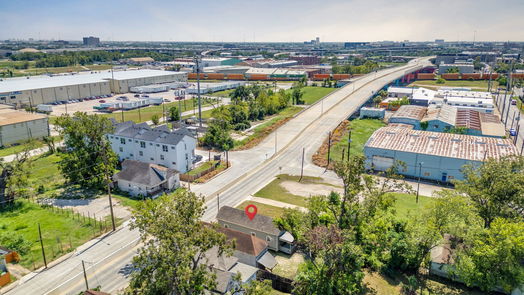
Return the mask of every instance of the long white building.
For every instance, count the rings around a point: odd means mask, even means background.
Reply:
[[[183,128],[171,131],[165,126],[152,128],[145,123],[137,124],[131,121],[115,124],[115,129],[113,133],[107,135],[113,151],[118,155],[120,161],[127,159],[135,160],[147,163],[161,165],[168,168],[174,169],[181,173],[185,173],[193,168],[193,162],[197,140],[187,129]]]
[[[42,76],[23,77],[23,78],[0,79],[0,103],[33,105],[44,104],[64,100],[85,98],[95,96],[108,95],[114,93],[128,93],[132,87],[156,84],[187,81],[187,73],[144,69],[145,70],[105,71],[93,73],[81,73],[72,75]]]

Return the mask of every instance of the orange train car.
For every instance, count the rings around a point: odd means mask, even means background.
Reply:
[[[226,78],[226,79],[231,80],[245,80],[245,78],[243,74],[228,74]]]
[[[442,78],[446,80],[459,80],[460,78],[460,74],[458,73],[445,73],[441,75]]]
[[[479,73],[463,73],[462,76],[462,80],[469,80],[471,79],[476,80],[480,80],[482,79],[482,75]]]
[[[314,74],[313,76],[313,80],[320,81],[324,80],[325,79],[329,79],[330,77],[330,75],[328,74]]]
[[[512,79],[524,79],[524,73],[512,73],[511,75]]]
[[[350,74],[334,74],[332,75],[334,80],[338,80],[349,79],[351,77]]]
[[[491,73],[491,79],[493,80],[498,79],[500,75],[497,73]],[[490,78],[490,74],[488,73],[484,73],[486,74],[482,74],[482,79],[485,80],[489,80]]]
[[[207,75],[207,79],[214,80],[223,80],[225,76],[223,73],[208,73]]]
[[[434,73],[418,73],[417,75],[417,79],[420,80],[433,80],[435,77]]]

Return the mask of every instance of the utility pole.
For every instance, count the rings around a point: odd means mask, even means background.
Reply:
[[[301,175],[299,181],[300,182],[303,176],[304,161],[305,153],[305,148],[303,148],[302,158],[301,171]]]
[[[111,183],[110,179],[109,172],[106,165],[106,173],[107,189],[109,201],[111,218],[112,224],[112,230],[114,231],[116,230],[114,214],[113,206],[112,202],[111,189]],[[104,160],[105,164],[106,163],[108,162],[105,147],[102,147],[103,149],[102,153]]]
[[[47,263],[45,253],[43,241],[41,231],[40,223],[38,223],[38,228],[39,236],[41,247],[41,249],[43,257],[45,268],[47,268]]]
[[[138,107],[139,122],[141,122],[141,110],[140,112],[141,107]]]
[[[201,57],[199,52],[198,54],[195,58],[195,62],[197,70],[197,91],[198,103],[199,123],[199,127],[202,127],[202,118],[201,103],[200,84],[200,67]]]
[[[328,148],[327,163],[326,170],[329,166],[330,162],[330,156],[331,140],[331,132],[329,132],[328,137]]]
[[[124,111],[122,107],[121,110],[121,121],[124,122]]]
[[[418,205],[419,197],[419,192],[421,177],[421,169],[423,162],[419,162],[419,174],[417,184],[416,202]]]
[[[84,277],[86,288],[86,290],[89,290],[87,275],[86,273],[84,260],[82,260],[82,265]]]
[[[350,156],[351,140],[351,129],[349,130],[348,139],[347,154],[347,159],[348,161],[350,160]]]
[[[217,211],[219,211],[220,207],[220,196],[221,195],[217,194]]]

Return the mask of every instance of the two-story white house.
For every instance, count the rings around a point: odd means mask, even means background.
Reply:
[[[193,168],[193,160],[195,157],[195,150],[197,142],[196,138],[184,127],[171,131],[165,126],[152,128],[145,123],[137,124],[131,121],[120,123],[114,124],[114,132],[107,135],[113,150],[118,156],[120,161],[128,159],[165,166],[165,167],[176,170],[181,173],[185,173]]]

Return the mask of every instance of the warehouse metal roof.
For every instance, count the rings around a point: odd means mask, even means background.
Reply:
[[[398,118],[405,118],[409,119],[422,120],[426,113],[427,109],[426,107],[413,105],[402,105],[391,117],[391,119]]]
[[[456,120],[457,116],[457,108],[452,106],[447,105],[443,105],[440,107],[438,107],[434,105],[430,105],[428,108],[427,112],[426,117],[421,120],[422,122],[429,121],[438,120],[447,123],[451,125],[455,125]]]
[[[176,74],[185,75],[186,73],[167,71],[143,69],[139,70],[114,71],[112,75],[110,70],[93,73],[83,73],[62,75],[48,76],[47,75],[5,79],[0,82],[0,93],[8,93],[12,92],[37,89],[59,87],[96,83],[102,82],[106,82],[114,76],[114,80],[124,80],[142,78],[148,78],[160,76],[166,76]]]
[[[2,108],[0,111],[0,126],[4,126],[19,123],[31,121],[41,119],[47,118],[47,116],[42,114],[31,113],[23,111],[20,111],[9,108]]]
[[[510,139],[506,139],[496,138],[433,132],[413,130],[400,127],[382,127],[373,133],[366,143],[364,148],[375,148],[420,154],[476,161],[482,161],[488,158],[493,158],[497,159],[506,156],[519,154],[517,149]]]

